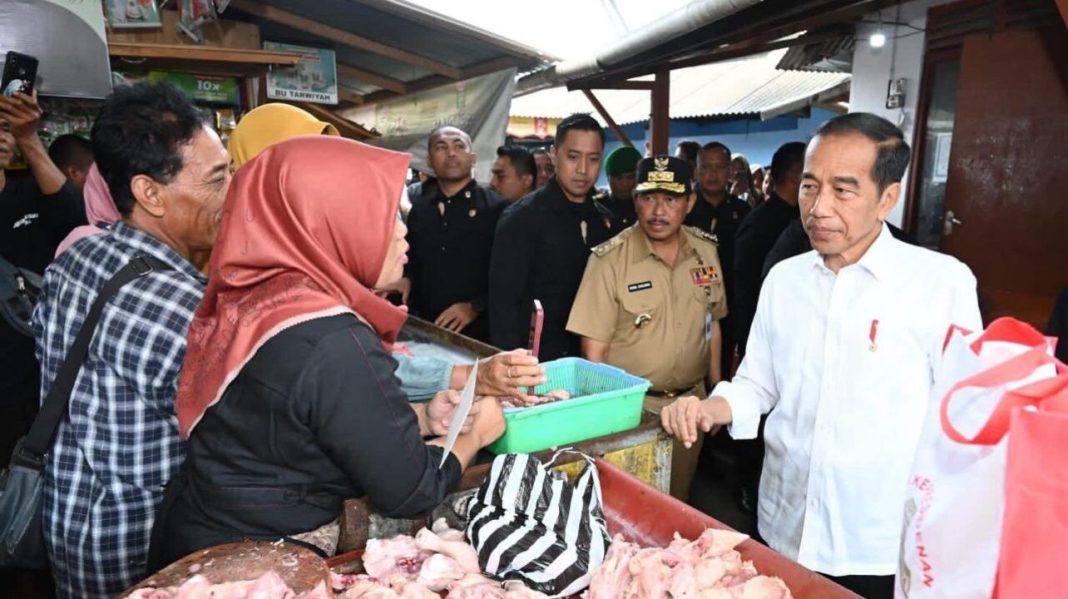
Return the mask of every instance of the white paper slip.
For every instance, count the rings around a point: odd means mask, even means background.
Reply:
[[[478,361],[476,361],[472,368],[461,392],[461,398],[460,403],[456,408],[451,422],[449,426],[441,462],[439,468],[443,467],[446,460],[451,452],[456,440],[471,409],[474,401],[478,366]]]

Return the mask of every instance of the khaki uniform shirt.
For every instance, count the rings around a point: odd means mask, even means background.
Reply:
[[[667,391],[690,388],[704,380],[709,368],[711,323],[728,314],[721,267],[713,237],[695,228],[683,226],[680,232],[682,241],[676,265],[671,267],[657,256],[640,226],[636,225],[593,249],[566,328],[576,334],[609,344],[607,363],[652,381],[653,389]]]

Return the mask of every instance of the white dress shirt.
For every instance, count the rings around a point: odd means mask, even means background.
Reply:
[[[896,573],[907,480],[928,407],[934,371],[951,323],[975,330],[981,328],[974,277],[966,266],[954,258],[897,241],[885,227],[861,260],[833,274],[814,250],[782,262],[771,270],[762,288],[745,358],[732,382],[719,383],[712,394],[725,397],[734,414],[730,434],[737,439],[755,438],[761,414],[770,412],[764,429],[766,449],[758,506],[759,532],[773,549],[811,569],[831,575],[891,575]]]

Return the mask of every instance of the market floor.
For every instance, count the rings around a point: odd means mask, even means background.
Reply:
[[[756,515],[743,509],[740,502],[741,488],[738,475],[736,458],[729,437],[722,438],[718,435],[727,435],[725,430],[704,444],[695,477],[691,487],[689,504],[725,524],[739,531],[752,536],[756,533]]]

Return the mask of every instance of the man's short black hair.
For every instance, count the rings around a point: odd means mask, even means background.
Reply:
[[[777,149],[773,156],[770,168],[773,182],[777,184],[784,183],[791,170],[803,168],[806,148],[806,144],[802,142],[788,142]]]
[[[698,161],[699,154],[702,149],[701,145],[697,141],[691,140],[684,140],[677,143],[676,146],[677,150],[681,150],[684,159],[694,167]]]
[[[429,134],[427,142],[427,147],[428,153],[432,151],[432,145],[434,138],[446,129],[455,129],[461,132],[465,138],[468,144],[469,150],[473,151],[473,143],[469,134],[461,128],[454,125],[446,124],[435,127]]]
[[[558,147],[563,143],[568,132],[573,130],[592,131],[598,133],[603,149],[605,142],[605,134],[602,126],[588,114],[584,113],[575,113],[563,119],[557,126],[554,139],[554,143]]]
[[[859,134],[871,140],[877,146],[877,155],[871,174],[881,193],[891,184],[900,182],[910,162],[911,152],[909,145],[905,142],[903,131],[886,119],[870,113],[858,112],[838,116],[820,126],[814,134],[814,138],[823,136]]]
[[[163,184],[171,182],[184,166],[180,148],[189,143],[205,124],[205,119],[189,98],[170,84],[141,82],[132,86],[117,88],[101,107],[91,133],[92,145],[97,165],[121,214],[129,216],[136,201],[130,187],[131,180],[138,175],[145,175]]]
[[[712,141],[707,143],[701,147],[701,153],[708,151],[717,150],[724,152],[726,159],[730,162],[732,154],[729,148],[725,144],[716,141]]]
[[[497,157],[507,157],[518,176],[530,175],[536,183],[537,175],[537,166],[533,154],[524,147],[515,145],[502,145],[497,148],[496,153]]]
[[[92,144],[81,136],[70,134],[65,134],[57,137],[49,146],[48,154],[53,163],[62,171],[72,166],[88,172],[94,158]]]

